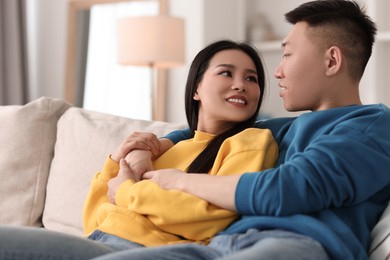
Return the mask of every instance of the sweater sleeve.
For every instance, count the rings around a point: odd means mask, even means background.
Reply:
[[[315,212],[328,208],[337,208],[342,206],[357,205],[386,187],[390,182],[390,176],[387,171],[390,164],[389,150],[383,148],[390,148],[389,134],[382,134],[384,129],[373,130],[374,124],[370,124],[370,131],[377,134],[372,135],[354,128],[340,125],[328,134],[320,134],[300,152],[298,145],[293,143],[289,145],[289,150],[296,150],[292,152],[287,151],[286,161],[278,167],[253,174],[245,174],[241,177],[236,190],[236,206],[239,212],[246,215],[260,215],[279,216]],[[308,140],[303,139],[300,145]]]
[[[118,173],[119,169],[119,164],[109,158],[107,158],[104,164],[102,171],[96,174],[92,180],[88,194],[84,203],[83,214],[83,219],[84,233],[87,235],[94,231],[98,225],[97,221],[98,217],[98,209],[100,205],[105,203],[109,203],[107,195],[108,188],[107,183],[110,179],[115,177]]]
[[[190,139],[192,136],[191,132],[189,128],[185,128],[187,129],[180,130],[176,130],[170,133],[165,136],[161,137],[163,138],[167,138],[171,140],[174,144],[178,143],[178,142],[183,140]]]

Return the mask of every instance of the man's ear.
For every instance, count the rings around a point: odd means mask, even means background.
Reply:
[[[341,68],[341,66],[343,62],[343,58],[342,53],[340,48],[336,46],[332,46],[327,50],[325,55],[326,61],[326,74],[327,76],[331,76],[339,72]]]

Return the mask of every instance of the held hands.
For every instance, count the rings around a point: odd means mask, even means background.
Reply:
[[[156,135],[151,133],[141,132],[134,132],[128,136],[120,145],[115,152],[110,155],[112,159],[118,162],[123,158],[124,158],[132,151],[136,149],[147,151],[151,153],[153,159],[160,154],[161,144]]]
[[[137,182],[141,179],[142,174],[149,170],[152,170],[152,158],[158,156],[160,152],[160,142],[157,137],[157,136],[151,133],[141,132],[134,132],[126,138],[120,145],[115,152],[111,154],[111,159],[119,163],[120,169],[117,176],[108,182],[108,190],[107,195],[111,203],[115,204],[116,191],[123,182],[130,179]]]
[[[139,176],[135,176],[131,170],[125,159],[121,159],[119,163],[120,169],[117,176],[108,181],[108,190],[107,194],[108,198],[111,203],[115,204],[116,191],[123,182],[128,180],[139,181]]]
[[[142,175],[135,174],[131,169],[125,159],[121,159],[119,165],[120,163],[120,169],[117,176],[108,182],[108,190],[107,195],[111,203],[115,204],[116,191],[123,182],[130,179],[136,182],[141,179],[148,179],[153,181],[157,183],[161,188],[166,189],[174,189],[183,190],[184,184],[184,178],[188,175],[184,172],[176,169],[167,169],[147,171]]]
[[[167,178],[167,181],[163,182],[162,179],[165,175],[169,175],[169,179],[176,181],[178,180],[171,177],[183,171],[170,169],[176,174],[172,175],[166,174],[166,170],[160,171],[153,171],[153,166],[152,161],[174,145],[168,140],[159,140],[155,134],[143,132],[134,132],[126,138],[120,145],[115,152],[111,154],[111,159],[120,163],[120,169],[117,176],[108,182],[108,191],[107,195],[111,203],[115,204],[115,200],[116,192],[120,185],[120,184],[129,179],[137,182],[142,178],[151,179],[157,182],[162,188],[169,189],[177,186],[171,185],[166,185],[170,182]],[[142,176],[147,172],[151,172],[146,177]]]
[[[152,155],[150,151],[138,150],[132,150],[125,158],[126,162],[128,163],[130,167],[132,172],[134,173],[137,178],[136,182],[137,181],[139,181],[144,173],[148,171],[153,170],[152,157]]]

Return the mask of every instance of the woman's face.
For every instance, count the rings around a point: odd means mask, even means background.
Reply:
[[[206,132],[217,134],[232,127],[232,123],[236,123],[244,121],[253,116],[257,109],[260,95],[260,89],[255,65],[251,58],[245,53],[239,50],[224,50],[215,54],[209,63],[209,65],[203,76],[193,97],[194,99],[199,101],[199,116],[197,129]]]

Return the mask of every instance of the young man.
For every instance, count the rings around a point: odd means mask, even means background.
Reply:
[[[286,14],[286,20],[294,25],[282,43],[283,57],[274,74],[279,80],[280,94],[288,111],[312,111],[295,118],[273,119],[256,123],[258,128],[270,128],[279,145],[280,156],[276,168],[254,173],[219,177],[200,174],[184,174],[176,170],[164,170],[145,172],[144,178],[155,180],[162,188],[181,190],[197,196],[223,208],[237,211],[243,217],[214,238],[208,246],[188,245],[154,248],[119,253],[117,258],[139,259],[214,259],[367,259],[371,231],[387,205],[390,197],[390,174],[388,170],[390,163],[390,111],[385,105],[362,105],[359,94],[359,83],[371,54],[376,29],[374,23],[362,12],[357,3],[343,0],[320,0],[306,3]],[[174,143],[191,137],[189,131],[179,131],[166,136]],[[164,139],[164,150],[171,144]],[[113,254],[108,259],[116,259]]]

